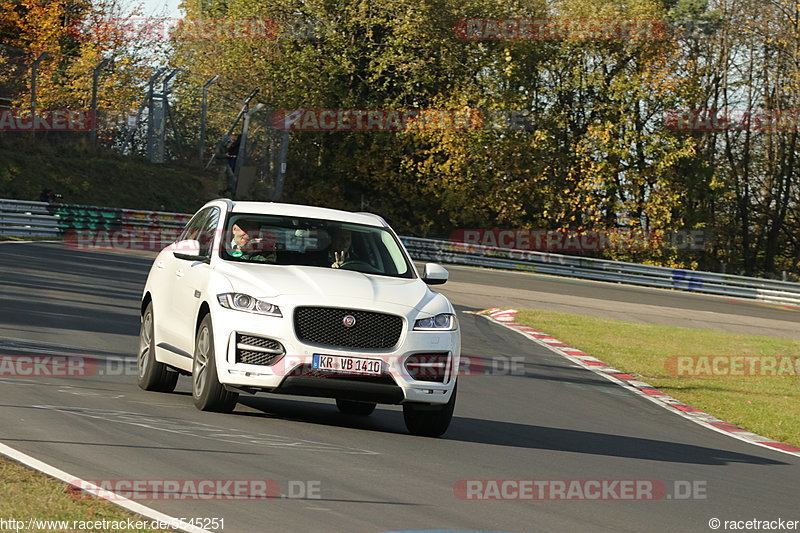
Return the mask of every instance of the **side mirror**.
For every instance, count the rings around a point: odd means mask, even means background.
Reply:
[[[449,274],[447,270],[438,264],[434,263],[427,263],[425,266],[422,279],[427,285],[436,285],[443,284],[448,280]]]
[[[181,259],[193,261],[203,261],[206,259],[200,255],[200,242],[196,240],[191,239],[189,240],[184,240],[173,243],[168,247],[173,253],[174,257]]]

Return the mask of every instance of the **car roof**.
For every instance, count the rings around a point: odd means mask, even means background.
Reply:
[[[235,201],[222,199],[228,206],[228,211],[234,213],[243,213],[302,217],[329,220],[382,227],[388,227],[387,223],[379,216],[371,213],[357,213],[334,209],[295,204],[271,202]],[[211,204],[220,201],[216,200],[208,203]]]

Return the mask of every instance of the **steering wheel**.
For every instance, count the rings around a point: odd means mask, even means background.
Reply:
[[[340,269],[344,269],[363,272],[366,273],[380,273],[380,270],[376,268],[372,265],[362,260],[353,259],[355,260],[349,260],[343,263],[339,267]]]

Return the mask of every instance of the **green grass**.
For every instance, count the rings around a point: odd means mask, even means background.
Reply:
[[[152,164],[140,158],[128,157],[109,150],[92,151],[79,143],[62,144],[7,134],[0,136],[0,198],[36,200],[44,187],[62,195],[65,203],[191,213],[196,211],[203,203],[217,196],[222,184],[220,177],[213,172],[205,172],[190,164],[171,163],[166,165]]]
[[[93,498],[83,493],[76,494],[66,490],[70,487],[65,483],[53,479],[37,471],[32,470],[15,462],[0,458],[0,518],[26,521],[31,518],[42,520],[70,520],[70,527],[66,531],[78,531],[71,527],[71,521],[90,521],[106,520],[110,521],[147,520],[125,510],[107,501]],[[152,529],[130,529],[125,531],[151,532],[159,531]],[[102,529],[91,529],[96,532],[103,531],[116,533],[122,530]],[[39,528],[34,531],[56,531],[56,529],[47,529]],[[4,531],[14,531],[5,527]],[[20,531],[32,531],[27,528]]]
[[[800,376],[714,377],[673,377],[666,366],[667,358],[677,356],[749,355],[762,356],[800,356],[800,341],[789,339],[621,321],[539,310],[521,309],[517,317],[517,322],[540,330],[656,387],[673,397],[726,421],[772,439],[800,446]]]

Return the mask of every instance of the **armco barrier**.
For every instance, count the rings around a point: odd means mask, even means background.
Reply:
[[[136,210],[92,206],[0,199],[0,236],[27,237],[61,237],[70,230],[117,230],[122,229],[139,230],[173,228],[182,228],[192,216],[186,214]]]
[[[697,292],[740,298],[746,298],[784,305],[800,305],[800,283],[786,282],[726,274],[679,269],[531,251],[506,249],[486,246],[412,237],[400,237],[413,259],[499,269],[534,272],[586,279]],[[124,209],[0,199],[0,236],[62,238],[70,230],[133,230],[178,229],[184,227],[192,215],[185,214]]]
[[[531,251],[505,249],[486,246],[410,237],[400,237],[413,259],[502,269],[534,272],[603,281],[616,282],[646,286],[691,291],[740,298],[750,298],[777,304],[800,305],[800,284],[725,274],[679,269]]]

